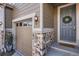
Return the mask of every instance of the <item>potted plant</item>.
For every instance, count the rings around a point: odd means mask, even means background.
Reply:
[[[11,32],[6,32],[5,46],[6,50],[7,51],[11,51],[13,48],[13,37]]]

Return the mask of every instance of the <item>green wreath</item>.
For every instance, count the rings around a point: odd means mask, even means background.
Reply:
[[[64,18],[63,16],[63,22],[66,23],[70,23],[72,20],[73,19],[69,16],[65,16]]]

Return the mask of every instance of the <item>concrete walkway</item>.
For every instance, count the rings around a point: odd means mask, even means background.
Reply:
[[[19,54],[15,52],[12,56],[21,56]]]
[[[23,56],[21,53],[17,52],[16,52],[11,56]]]
[[[49,49],[47,54],[45,55],[48,56],[79,56],[79,48],[75,46],[76,47],[65,46],[67,45],[62,45],[58,43],[56,43],[52,44],[52,45]]]

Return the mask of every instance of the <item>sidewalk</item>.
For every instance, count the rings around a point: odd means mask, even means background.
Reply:
[[[11,56],[23,56],[17,52],[16,52]]]

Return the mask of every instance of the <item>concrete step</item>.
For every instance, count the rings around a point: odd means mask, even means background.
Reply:
[[[46,56],[79,56],[79,48],[77,47],[72,47],[64,45],[62,45],[58,43],[56,43],[52,44],[52,45],[48,50],[48,54],[47,52]]]
[[[76,55],[69,53],[59,50],[55,49],[51,49],[51,48],[47,51],[49,52],[45,55],[48,56],[76,56]]]
[[[60,44],[61,43],[54,43],[54,45],[53,43],[51,47],[59,48],[60,49],[71,52],[79,54],[79,47],[75,46],[72,47],[72,46]]]

